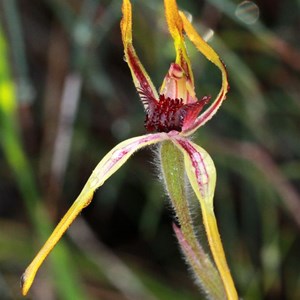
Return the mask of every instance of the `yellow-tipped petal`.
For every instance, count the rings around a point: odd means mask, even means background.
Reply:
[[[163,133],[159,133],[155,134],[150,134],[138,137],[132,138],[122,142],[115,147],[107,154],[105,156],[96,167],[84,187],[80,194],[68,211],[56,227],[51,235],[25,271],[21,278],[22,294],[26,295],[32,284],[36,274],[39,268],[48,255],[77,216],[85,207],[89,205],[92,199],[94,192],[129,159],[132,154],[141,148],[161,141],[167,138],[167,134]]]
[[[188,79],[191,81],[192,86],[194,86],[194,81],[190,61],[188,57],[184,41],[183,28],[183,23],[179,14],[177,4],[175,0],[164,0],[166,20],[167,20],[169,30],[174,42],[176,54],[176,63],[180,65],[184,70]]]
[[[190,131],[186,133],[188,135],[192,133],[199,127],[205,124],[215,114],[225,98],[229,88],[228,79],[226,68],[216,52],[207,44],[197,32],[192,25],[183,12],[179,12],[179,14],[183,23],[183,28],[187,35],[190,40],[203,55],[220,69],[222,76],[222,85],[219,93],[215,100],[205,112],[201,114],[195,123],[195,125]]]
[[[132,43],[132,9],[131,2],[128,0],[124,0],[123,2],[122,9],[123,19],[122,17],[121,24],[120,23],[122,38],[124,46],[129,43]]]
[[[177,147],[181,150],[184,156],[185,169],[191,185],[200,203],[203,221],[210,249],[214,260],[222,280],[228,300],[238,300],[238,295],[232,278],[227,263],[217,224],[213,207],[213,200],[216,181],[216,170],[213,161],[207,152],[202,148],[189,140],[181,138],[175,138],[173,141]]]
[[[120,24],[123,44],[124,46],[125,59],[130,69],[134,83],[137,89],[141,96],[145,96],[142,100],[152,101],[159,98],[156,90],[149,76],[145,70],[138,57],[133,46],[132,41],[132,8],[130,0],[123,0],[122,11],[123,16]],[[143,102],[147,109],[147,103]]]
[[[165,7],[165,12],[169,30],[172,36],[175,41],[179,41],[183,39],[183,23],[179,14],[177,4],[175,0],[166,0],[164,1]]]

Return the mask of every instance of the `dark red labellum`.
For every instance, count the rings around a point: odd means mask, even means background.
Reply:
[[[190,104],[184,104],[182,99],[175,99],[167,98],[163,95],[159,95],[159,101],[154,101],[150,103],[148,107],[147,112],[145,123],[145,128],[150,132],[156,131],[159,132],[169,132],[173,130],[181,132],[183,127],[184,126],[192,124],[197,117],[199,113],[211,97],[205,97],[201,100]]]

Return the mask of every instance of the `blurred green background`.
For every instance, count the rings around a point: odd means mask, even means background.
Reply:
[[[121,0],[104,1],[98,0],[1,0],[0,5],[0,163],[0,300],[20,299],[19,278],[50,232],[80,191],[92,170],[105,153],[123,139],[143,134],[144,113],[123,56],[119,24],[121,16]],[[194,136],[194,140],[208,151],[215,161],[218,173],[215,208],[229,264],[242,299],[300,299],[300,242],[299,238],[300,220],[300,137],[300,0],[257,0],[256,5],[251,2],[222,0],[178,0],[179,6],[193,17],[193,24],[217,51],[227,65],[231,89],[226,101],[216,116]],[[193,281],[181,256],[171,225],[173,212],[165,196],[156,164],[157,157],[154,149],[145,149],[138,153],[97,192],[91,205],[84,211],[40,270],[27,299],[114,299],[204,299]],[[173,43],[168,33],[164,17],[163,1],[134,1],[134,45],[143,63],[158,88],[174,56]],[[220,84],[220,76],[217,69],[207,61],[187,42],[197,84],[197,96],[216,95]],[[196,206],[194,214],[196,220],[200,212]]]

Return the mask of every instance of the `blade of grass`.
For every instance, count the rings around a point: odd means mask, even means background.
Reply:
[[[10,67],[8,63],[7,44],[2,30],[0,28],[0,122],[1,144],[6,159],[15,177],[16,183],[24,200],[25,206],[30,219],[41,242],[50,234],[51,223],[41,203],[41,198],[39,194],[35,178],[27,156],[23,149],[18,129],[16,114],[17,102],[15,90],[11,75]],[[60,244],[60,247],[52,254],[52,262],[57,280],[55,282],[58,291],[62,299],[85,299],[84,293],[76,277],[74,268],[69,259],[70,255],[66,245]]]

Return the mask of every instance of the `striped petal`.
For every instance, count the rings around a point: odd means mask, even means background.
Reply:
[[[220,69],[222,76],[222,85],[219,93],[216,98],[209,107],[209,108],[204,111],[197,119],[192,127],[187,130],[184,134],[189,135],[191,134],[201,126],[205,124],[206,122],[210,120],[217,111],[226,97],[226,95],[229,89],[228,78],[226,68],[224,64],[221,60],[216,52],[207,44],[197,32],[192,25],[185,15],[180,11],[179,14],[183,24],[183,28],[187,35],[190,40],[203,55]]]
[[[131,2],[128,0],[123,0],[122,10],[123,16],[120,24],[123,44],[124,45],[125,59],[130,69],[133,79],[135,85],[140,95],[145,108],[146,110],[151,103],[152,102],[159,98],[156,90],[149,76],[146,72],[137,55],[133,46],[132,41],[132,11]]]
[[[213,161],[209,155],[204,149],[188,140],[184,138],[176,137],[175,143],[183,153],[185,161],[186,171],[192,187],[201,203],[205,203],[206,206],[213,210],[213,201],[214,193],[216,182],[216,170]]]
[[[94,170],[78,197],[62,219],[56,227],[53,232],[24,273],[21,280],[23,295],[26,295],[32,284],[35,277],[36,273],[43,262],[48,255],[77,216],[85,207],[89,205],[92,200],[93,195],[96,189],[98,188],[112,175],[125,163],[134,152],[146,146],[157,143],[169,137],[164,133],[158,133],[156,134],[150,134],[138,137],[132,138],[122,142],[112,149],[99,163]]]
[[[178,136],[173,138],[173,141],[183,153],[186,172],[192,187],[200,203],[203,221],[207,237],[214,261],[220,274],[225,290],[228,299],[237,300],[238,296],[227,263],[218,228],[213,207],[213,200],[216,181],[216,170],[213,161],[207,152],[199,146],[184,138]]]

